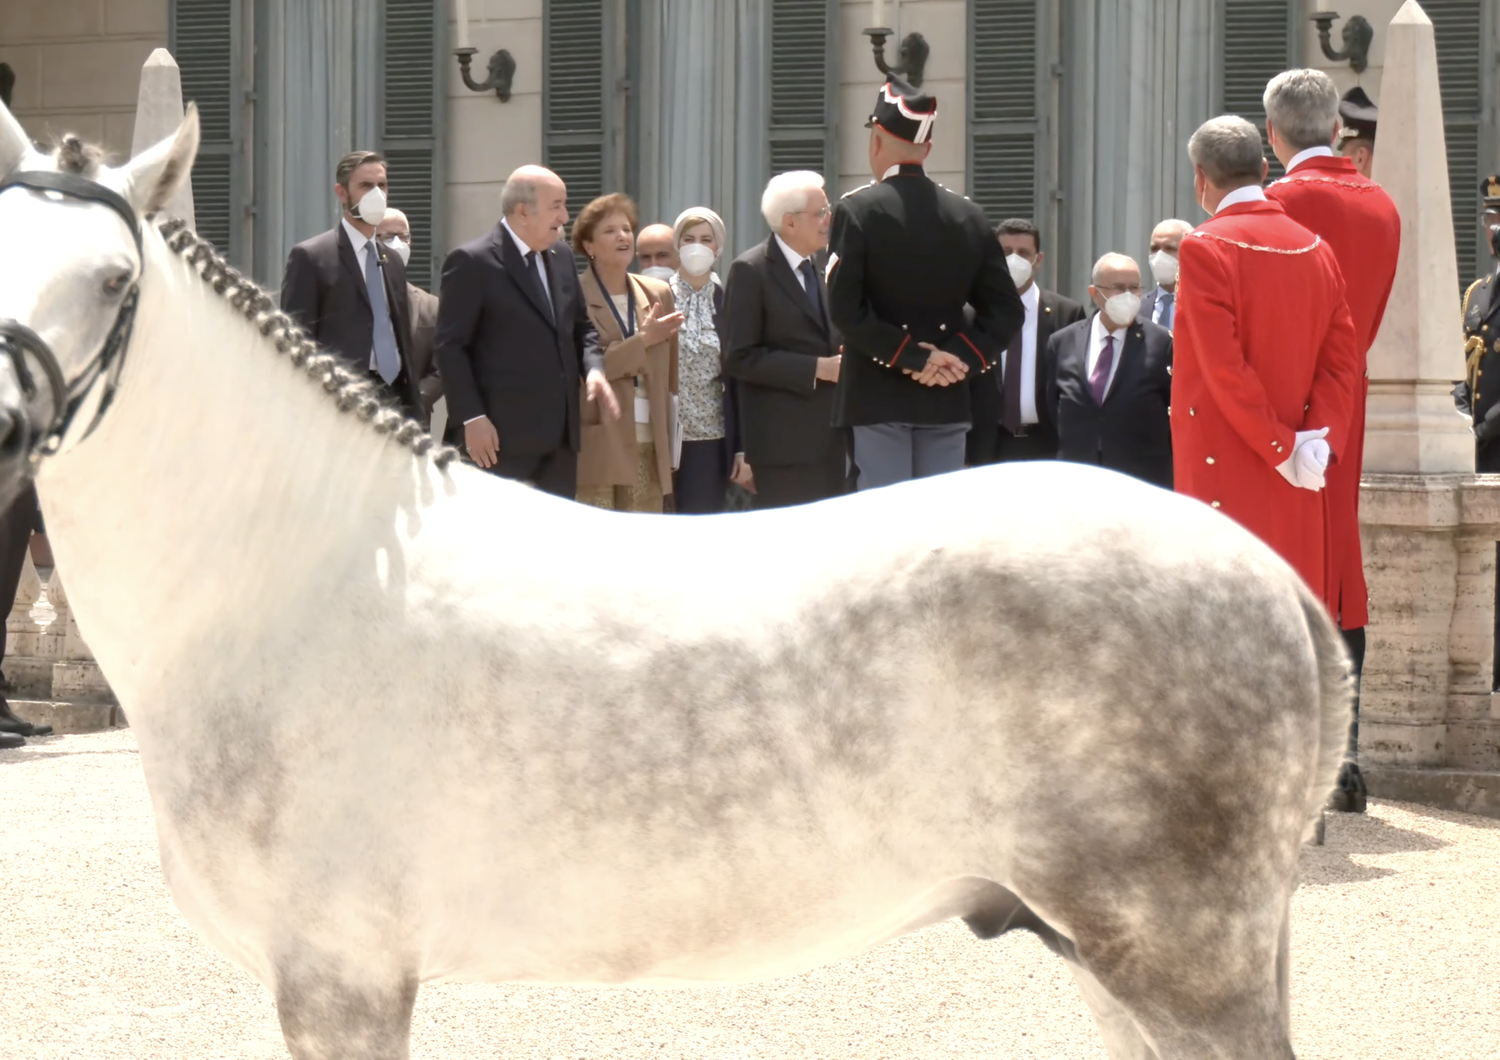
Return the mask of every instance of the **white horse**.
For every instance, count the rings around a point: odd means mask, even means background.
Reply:
[[[956,915],[983,937],[1028,926],[1065,957],[1115,1058],[1278,1060],[1293,1057],[1286,1020],[1286,932],[1300,842],[1334,784],[1350,719],[1347,657],[1320,603],[1271,550],[1203,504],[1096,469],[1052,463],[964,472],[786,511],[703,518],[659,518],[599,512],[460,465],[310,346],[272,302],[179,225],[144,222],[188,176],[198,137],[193,112],[173,138],[119,169],[104,169],[74,140],[43,157],[0,111],[0,232],[1,410],[8,482],[35,471],[52,541],[83,631],[133,724],[157,822],[164,877],[182,914],[208,942],[273,992],[289,1052],[299,1060],[405,1059],[417,985],[435,979],[662,986],[734,983],[800,972]],[[61,418],[46,399],[64,382],[75,391]],[[108,373],[95,374],[105,348],[121,350]],[[115,366],[119,389],[98,414]]]

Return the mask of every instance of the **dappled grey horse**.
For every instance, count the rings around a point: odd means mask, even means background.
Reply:
[[[198,141],[194,112],[173,138],[116,170],[74,141],[43,157],[0,108],[0,417],[4,485],[34,475],[80,626],[133,723],[156,818],[164,876],[179,910],[205,940],[272,990],[289,1050],[299,1060],[404,1059],[418,984],[437,979],[677,987],[779,977],[854,955],[922,926],[959,916],[982,938],[1029,927],[1068,962],[1115,1058],[1287,1059],[1287,926],[1300,843],[1334,783],[1350,718],[1347,658],[1322,606],[1277,555],[1207,506],[1108,472],[1065,464],[988,467],[784,511],[689,519],[624,515],[572,504],[462,465],[325,354],[191,231],[152,217],[188,174]]]

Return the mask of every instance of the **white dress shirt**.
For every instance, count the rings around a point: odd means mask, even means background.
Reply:
[[[1039,288],[1034,281],[1020,297],[1025,311],[1025,315],[1021,335],[1022,339],[1020,379],[1020,412],[1023,425],[1038,424],[1039,418],[1036,407],[1037,340],[1039,313]],[[1000,378],[1003,380],[1009,349],[1001,353]]]
[[[1334,153],[1330,146],[1315,146],[1304,150],[1293,156],[1286,168],[1286,172],[1289,174],[1305,161],[1315,157],[1332,157]]]
[[[780,235],[776,234],[775,239],[793,272],[800,286],[807,292],[807,286],[805,275],[800,271],[803,262],[809,259],[797,253],[782,239]],[[808,292],[810,298],[814,292]]]
[[[359,267],[361,282],[367,284],[366,273],[368,267],[367,254],[375,252],[373,240],[359,232],[346,217],[341,219],[341,223],[352,244]],[[369,367],[372,372],[377,370],[375,350],[372,342]],[[394,329],[394,317],[391,323]]]
[[[1214,212],[1219,212],[1232,205],[1257,201],[1266,201],[1267,198],[1261,186],[1257,184],[1250,184],[1234,190],[1227,194],[1219,204]]]
[[[1112,334],[1114,339],[1113,356],[1103,396],[1107,397],[1121,362],[1128,327],[1112,333],[1106,329],[1103,311],[1095,314],[1091,330],[1086,367],[1086,382],[1091,383],[1094,371],[1103,353],[1106,339]]]
[[[528,254],[537,253],[520,239],[508,224],[508,219],[502,219],[502,224],[524,259]],[[538,252],[537,263],[537,271],[541,278],[541,283],[549,301],[551,301],[550,283],[547,273],[546,263]]]

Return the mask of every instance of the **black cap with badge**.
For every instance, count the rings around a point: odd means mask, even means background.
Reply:
[[[893,136],[909,143],[920,144],[930,141],[937,112],[936,98],[918,90],[894,75],[890,75],[879,93],[874,111],[867,122],[866,127],[878,126]]]
[[[1342,127],[1338,139],[1341,144],[1346,140],[1361,137],[1374,141],[1376,136],[1378,109],[1361,86],[1356,86],[1344,94],[1338,108]]]

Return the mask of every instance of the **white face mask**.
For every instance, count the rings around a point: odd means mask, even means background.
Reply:
[[[394,237],[386,241],[386,245],[400,258],[404,265],[409,264],[410,250],[410,245],[399,237]]]
[[[384,220],[387,209],[387,200],[385,194],[378,188],[373,188],[362,197],[352,212],[367,224],[378,225]]]
[[[1139,312],[1141,304],[1141,296],[1130,292],[1122,292],[1111,297],[1105,302],[1104,312],[1113,323],[1122,327],[1133,323]]]
[[[1178,257],[1163,250],[1152,254],[1149,259],[1149,263],[1155,278],[1158,284],[1164,286],[1176,283],[1178,273]]]
[[[1018,291],[1024,287],[1030,281],[1033,274],[1033,267],[1031,262],[1018,254],[1011,254],[1005,259],[1013,282]]]
[[[701,277],[710,271],[717,256],[713,250],[704,244],[684,244],[679,250],[679,256],[683,273],[696,277]]]
[[[668,267],[662,266],[651,266],[641,270],[640,275],[651,278],[663,281],[669,281],[674,274],[674,270]]]

